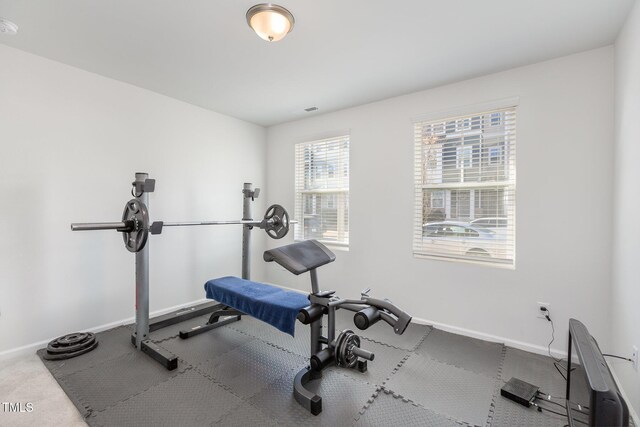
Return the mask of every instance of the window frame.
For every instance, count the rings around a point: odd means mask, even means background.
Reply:
[[[443,190],[439,191],[434,191],[430,193],[430,198],[431,208],[436,209],[444,209],[445,207],[445,194]],[[437,205],[435,203],[436,199],[437,200],[441,202]],[[438,196],[436,198],[435,196],[437,192]]]
[[[489,166],[493,166],[500,165],[504,161],[503,156],[503,150],[501,145],[491,145],[487,147],[487,163]],[[496,154],[494,156],[494,150]]]
[[[294,225],[294,241],[300,241],[314,239],[334,249],[349,250],[349,205],[350,153],[350,132],[341,132],[334,135],[316,138],[294,144],[295,179],[294,185],[295,217],[299,223]],[[305,223],[308,219],[307,207],[309,202],[314,206],[314,219],[318,220],[322,227],[327,217],[323,217],[322,205],[326,204],[329,211],[335,210],[335,230],[325,230],[323,233],[330,232],[335,234],[336,239],[322,238],[307,235]],[[330,156],[331,160],[337,159],[336,164],[328,164],[326,156],[323,164],[306,169],[305,155],[302,150],[313,150],[315,145],[317,150],[327,150],[334,149],[338,150],[337,157]],[[325,181],[325,186],[312,188],[307,186],[309,179],[314,180]],[[342,185],[338,187],[331,186],[328,181],[335,181]],[[323,196],[332,196],[327,198],[323,200]],[[307,196],[316,196],[311,199]]]
[[[456,146],[456,165],[457,169],[461,170],[466,169],[473,167],[473,145],[468,145],[463,143],[463,145]]]
[[[436,172],[428,169],[428,164],[418,164],[418,151],[415,155],[415,179],[414,183],[416,196],[413,248],[414,257],[475,264],[497,268],[516,269],[516,158],[515,154],[516,144],[517,111],[519,104],[519,97],[505,99],[467,106],[456,109],[425,114],[412,118],[414,129],[414,146],[422,154],[425,149],[432,151],[444,150],[446,147],[442,141],[443,137],[452,140],[474,134],[480,134],[479,146],[470,145],[471,155],[463,149],[463,143],[454,150],[456,161],[452,164],[460,171],[461,180],[444,183],[439,187],[431,185],[433,176],[443,178],[446,172],[441,169]],[[451,256],[440,254],[434,249],[433,254],[429,254],[428,245],[425,245],[429,215],[429,209],[433,209],[433,203],[427,203],[423,197],[430,197],[429,202],[433,200],[432,192],[438,191],[443,188],[454,190],[476,190],[482,188],[494,188],[502,191],[505,215],[508,227],[499,227],[509,233],[505,245],[507,255],[503,258],[499,252],[491,261],[469,259],[468,253],[464,256]],[[487,167],[494,168],[504,164],[505,175],[495,180],[487,179],[483,176],[476,181],[471,180],[467,183],[462,172],[469,164],[470,160],[472,169],[477,167],[481,168],[481,173],[486,173],[482,168]],[[461,132],[452,132],[450,123],[465,123],[464,118],[471,118],[471,130],[460,125]],[[457,221],[450,213],[451,195],[445,194],[446,216],[444,221]],[[484,216],[475,212],[468,221],[460,219],[460,221],[469,222]],[[430,148],[425,138],[434,138],[437,142]],[[502,138],[495,146],[487,144],[495,138]],[[475,124],[479,116],[483,117],[478,128]],[[436,132],[442,129],[446,132]],[[504,118],[501,113],[507,114]]]

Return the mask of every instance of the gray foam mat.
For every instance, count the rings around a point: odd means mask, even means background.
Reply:
[[[96,364],[119,357],[125,354],[132,353],[136,351],[130,340],[131,332],[129,328],[122,326],[95,334],[98,345],[95,349],[81,356],[65,360],[54,361],[44,360],[43,362],[48,369],[57,376],[65,376],[91,367]],[[38,350],[38,354],[42,359],[45,349]]]
[[[336,371],[326,371],[320,381],[312,381],[306,386],[311,390],[321,396],[323,411],[317,416],[312,415],[295,401],[292,392],[293,380],[295,376],[293,372],[285,375],[269,385],[265,390],[251,398],[250,402],[262,411],[268,414],[280,424],[294,426],[350,426],[355,422],[359,413],[376,390],[376,386],[347,377]]]
[[[525,407],[499,395],[496,399],[488,425],[493,426],[525,426],[548,427],[564,427],[567,423],[567,418],[552,413],[544,412],[539,412],[533,407]],[[562,413],[565,411],[557,405],[541,403],[553,411]]]
[[[342,309],[336,311],[336,328],[338,332],[344,329],[351,329],[362,337],[390,346],[411,351],[414,350],[431,330],[431,326],[423,325],[412,322],[408,325],[406,331],[401,335],[396,335],[390,325],[381,320],[366,330],[364,331],[357,329],[353,321],[354,312]]]
[[[183,427],[212,425],[242,405],[242,401],[219,385],[210,381],[194,370],[188,370],[178,375],[97,414],[86,421],[91,425],[106,427],[177,426]]]
[[[159,364],[149,359],[148,355],[138,352],[133,352],[95,365],[90,369],[83,370],[64,377],[63,381],[74,396],[78,396],[83,405],[90,408],[94,411],[99,411],[141,392],[178,374],[181,370],[185,369],[185,365],[179,361],[178,369],[169,371]]]
[[[373,352],[375,356],[374,360],[367,363],[368,368],[366,372],[362,373],[355,369],[347,369],[336,367],[330,368],[339,370],[342,374],[353,377],[354,379],[366,381],[373,384],[382,385],[392,374],[399,366],[402,361],[409,355],[408,351],[386,346],[366,339],[361,339],[361,348]]]
[[[488,419],[489,411],[495,394],[496,384],[499,380],[475,373],[416,354],[412,354],[395,374],[391,376],[385,387],[401,397],[406,398],[444,416],[475,425],[484,425]]]
[[[244,400],[241,405],[235,408],[229,413],[224,416],[218,421],[211,424],[211,427],[224,426],[228,427],[233,426],[249,426],[272,427],[276,427],[282,425],[272,418],[254,406]]]
[[[93,411],[89,404],[84,401],[82,392],[76,393],[65,380],[65,376],[62,376],[50,370],[51,373],[62,389],[67,395],[70,400],[84,418],[88,417]],[[38,350],[38,355],[42,358],[43,349]]]
[[[97,334],[99,345],[94,351],[66,361],[43,361],[89,424],[110,426],[167,425],[233,426],[238,425],[325,425],[329,426],[370,425],[448,425],[452,423],[503,426],[536,425],[555,425],[556,419],[549,414],[539,413],[501,399],[498,392],[503,382],[514,376],[535,384],[555,396],[564,395],[564,382],[554,369],[551,359],[509,348],[498,352],[499,345],[481,342],[413,324],[404,336],[396,336],[386,324],[375,325],[378,329],[360,331],[353,327],[352,313],[341,313],[337,329],[350,328],[362,337],[361,346],[377,355],[369,364],[367,373],[330,366],[321,380],[311,382],[309,386],[323,397],[323,412],[317,417],[310,414],[295,401],[292,391],[293,377],[309,361],[309,327],[298,323],[295,339],[250,317],[185,340],[176,336],[181,329],[206,322],[209,316],[202,316],[153,333],[152,338],[180,358],[177,371],[169,371],[130,345],[130,328],[120,327]],[[381,386],[385,392],[372,397]]]
[[[483,374],[492,378],[498,378],[500,364],[502,363],[504,347],[502,344],[489,342],[447,332],[434,328],[420,345],[416,348],[415,352],[424,356],[477,373]]]
[[[214,359],[235,348],[254,340],[255,338],[239,332],[232,329],[227,325],[187,339],[183,339],[179,337],[175,337],[161,342],[161,346],[167,350],[179,356],[180,359],[191,365],[197,365],[210,359]]]
[[[310,327],[297,322],[294,337],[280,331],[272,326],[248,316],[244,316],[240,322],[235,322],[228,325],[231,328],[251,336],[257,338],[288,351],[308,358],[310,355]]]
[[[207,361],[197,366],[196,369],[217,382],[224,384],[227,388],[240,397],[249,398],[258,393],[280,377],[288,373],[296,373],[306,365],[307,361],[303,357],[285,351],[258,340],[254,340],[234,349],[215,359]]]
[[[366,408],[354,426],[358,427],[381,426],[418,426],[441,427],[461,427],[461,423],[452,420],[411,402],[406,401],[399,398],[394,398],[389,391],[385,390],[384,391],[376,392],[375,397],[371,403],[366,405]]]
[[[555,369],[553,364],[553,360],[549,357],[531,353],[509,347],[507,347],[502,370],[501,379],[507,382],[510,378],[515,377],[524,381],[538,386],[542,392],[550,394],[554,396],[564,396],[566,392],[566,382]]]

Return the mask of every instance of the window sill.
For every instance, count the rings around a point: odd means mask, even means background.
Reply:
[[[475,265],[485,267],[495,268],[507,270],[516,270],[515,263],[511,264],[495,262],[481,261],[477,261],[470,259],[455,258],[423,254],[414,252],[414,258],[420,259],[424,259],[440,261],[444,261],[452,263],[459,263]]]

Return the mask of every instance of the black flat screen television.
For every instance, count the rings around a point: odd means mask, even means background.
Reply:
[[[584,324],[574,319],[570,319],[569,326],[569,334],[567,368],[566,406],[569,424],[572,427],[606,427],[629,426],[629,415],[628,408],[619,390],[595,339],[589,333]]]

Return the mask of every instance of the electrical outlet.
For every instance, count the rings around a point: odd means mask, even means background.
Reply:
[[[547,302],[537,302],[537,317],[541,319],[545,319],[546,321],[546,316],[548,313],[551,304]],[[547,310],[543,310],[544,307]]]
[[[637,371],[638,371],[639,355],[639,351],[637,346],[632,346],[632,357],[631,357],[633,364],[633,368]]]

